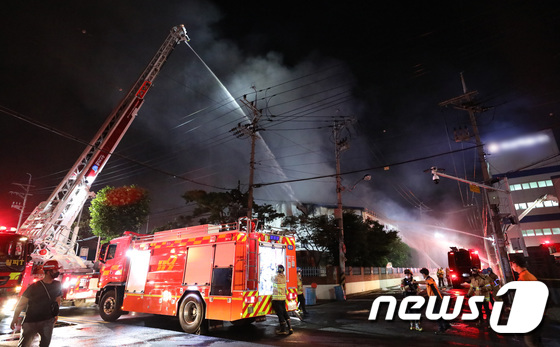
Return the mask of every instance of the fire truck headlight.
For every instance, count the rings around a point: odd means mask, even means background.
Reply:
[[[20,286],[16,286],[14,289],[15,293],[19,294],[21,291],[22,287]]]

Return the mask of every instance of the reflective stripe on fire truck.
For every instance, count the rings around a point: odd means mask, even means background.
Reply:
[[[271,295],[262,296],[258,297],[258,291],[249,291],[245,292],[244,296],[242,312],[242,318],[246,318],[259,316],[263,316],[269,314],[271,310]],[[256,303],[249,303],[244,299],[248,297],[256,297]]]

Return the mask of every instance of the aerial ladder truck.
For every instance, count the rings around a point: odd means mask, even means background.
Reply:
[[[182,42],[186,43],[190,40],[183,24],[172,28],[166,39],[141,75],[123,99],[106,120],[100,129],[61,182],[47,200],[39,204],[23,224],[18,232],[19,236],[32,241],[33,249],[25,260],[25,271],[21,272],[14,282],[16,275],[10,273],[11,282],[6,280],[6,284],[23,290],[37,278],[37,271],[44,262],[52,259],[57,260],[62,267],[63,300],[77,302],[95,298],[99,274],[94,271],[93,262],[88,262],[77,256],[74,249],[78,234],[78,227],[72,229],[72,225],[89,197],[95,195],[90,190],[93,183],[106,164],[113,152],[132,123],[144,101],[146,95],[167,59],[176,46]],[[21,249],[20,255],[26,249]]]

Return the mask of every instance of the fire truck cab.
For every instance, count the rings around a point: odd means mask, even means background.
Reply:
[[[18,299],[18,295],[21,290],[22,280],[22,276],[27,264],[29,256],[33,250],[33,243],[29,238],[23,235],[15,233],[15,231],[9,231],[4,228],[0,228],[0,305],[2,314],[9,314],[9,310],[14,306]]]
[[[235,324],[251,323],[257,320],[262,320],[272,311],[271,302],[273,283],[277,265],[282,264],[286,268],[287,298],[286,303],[288,311],[297,309],[297,281],[295,239],[291,236],[250,230],[254,227],[249,223],[249,231],[242,222],[223,225],[203,225],[158,232],[150,236],[129,232],[123,236],[112,240],[101,249],[99,257],[102,265],[96,302],[99,306],[100,316],[107,321],[114,321],[128,311],[177,316],[184,331],[188,333],[197,333],[210,320],[229,321]]]

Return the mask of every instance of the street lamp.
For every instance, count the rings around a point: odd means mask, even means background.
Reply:
[[[337,208],[335,212],[335,217],[338,221],[339,235],[339,262],[340,284],[344,294],[345,292],[345,266],[346,256],[345,258],[346,248],[344,242],[343,218],[342,191],[352,191],[356,186],[356,185],[362,181],[367,181],[371,180],[371,175],[367,174],[365,175],[359,180],[350,188],[342,187],[340,174],[341,173],[337,172]]]

